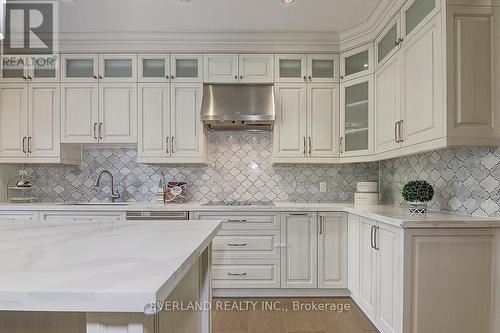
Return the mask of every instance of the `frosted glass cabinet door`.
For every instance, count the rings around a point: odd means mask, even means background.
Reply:
[[[275,57],[275,82],[304,82],[307,80],[306,69],[306,54],[277,54]]]
[[[161,83],[170,81],[170,55],[144,55],[139,55],[139,82],[156,82]]]
[[[42,56],[36,56],[36,58],[31,65],[29,75],[32,79],[29,81],[44,82],[55,82],[59,81],[60,56],[54,55],[50,55],[46,56],[40,55]]]
[[[171,80],[175,82],[196,82],[200,83],[203,82],[202,69],[203,56],[198,54],[194,55],[184,54],[173,54],[171,57]]]
[[[373,73],[373,44],[371,43],[341,54],[340,61],[340,80],[345,81],[354,79]]]
[[[376,46],[377,66],[381,66],[385,61],[385,60],[390,58],[399,48],[400,42],[400,22],[398,17],[390,23],[380,35],[375,42]]]
[[[0,82],[5,83],[11,82],[12,83],[19,83],[26,82],[29,74],[29,68],[22,65],[24,64],[19,64],[18,59],[23,56],[11,55],[13,56],[6,57],[0,61]]]
[[[103,82],[136,82],[137,77],[136,68],[137,59],[136,55],[99,55],[99,80]]]
[[[372,143],[372,127],[373,81],[371,76],[359,79],[342,85],[341,108],[342,106],[341,123],[342,132],[341,137],[341,150],[343,156],[354,156],[367,154],[371,151]]]
[[[402,28],[404,36],[408,36],[412,35],[418,31],[420,27],[426,23],[432,17],[439,11],[440,7],[440,0],[414,0],[409,2],[402,8]]]
[[[335,82],[339,80],[338,68],[339,66],[339,56],[331,54],[309,54],[307,58],[308,58],[308,77],[307,75],[308,82]]]
[[[67,82],[97,82],[98,78],[98,55],[86,54],[88,55],[62,55],[62,81]]]

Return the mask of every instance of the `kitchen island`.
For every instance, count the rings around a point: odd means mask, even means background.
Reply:
[[[203,303],[211,301],[210,266],[211,242],[221,227],[220,221],[116,222],[55,222],[17,221],[13,222],[0,222],[0,331],[13,333],[31,331],[43,333],[68,332],[81,332],[94,333],[111,331],[116,332],[152,333],[165,332],[210,332],[210,310],[177,312],[160,310],[166,300]]]

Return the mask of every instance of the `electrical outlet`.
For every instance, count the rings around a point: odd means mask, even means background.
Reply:
[[[327,189],[326,182],[320,182],[320,192],[324,193],[325,191],[326,193]]]

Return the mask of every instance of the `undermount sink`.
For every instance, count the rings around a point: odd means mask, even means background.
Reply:
[[[65,205],[88,206],[126,206],[131,204],[127,202],[73,202],[71,203],[64,203],[61,205]]]

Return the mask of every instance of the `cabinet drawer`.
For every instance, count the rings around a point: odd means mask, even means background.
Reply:
[[[280,286],[279,261],[274,261],[265,262],[259,261],[249,261],[245,262],[237,261],[219,261],[214,259],[212,267],[212,280],[213,288],[279,288]]]
[[[77,211],[72,212],[47,212],[41,213],[41,220],[46,221],[95,221],[99,222],[104,221],[119,221],[124,219],[123,213],[119,212],[98,212],[92,213]]]
[[[28,211],[14,211],[16,212],[10,211],[3,211],[5,212],[0,212],[0,221],[25,221],[34,220],[36,217],[34,212]]]
[[[279,214],[259,213],[254,213],[234,214],[223,212],[202,212],[194,214],[196,220],[223,220],[223,230],[226,229],[279,229]]]
[[[262,258],[267,259],[274,258],[279,259],[280,255],[279,245],[280,239],[280,235],[278,230],[264,231],[256,231],[247,230],[243,231],[221,231],[217,237],[213,240],[212,247],[212,253],[214,258]]]

